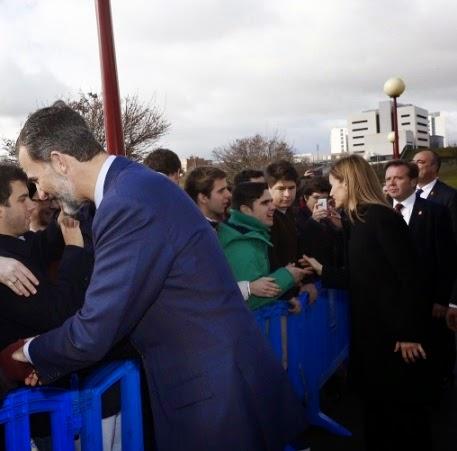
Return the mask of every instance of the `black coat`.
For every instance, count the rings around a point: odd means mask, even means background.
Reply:
[[[425,290],[430,303],[439,303],[443,305],[448,305],[453,282],[457,272],[456,261],[457,250],[453,234],[452,225],[448,209],[441,205],[421,198],[416,198],[409,223],[409,227],[418,259],[420,270],[418,280],[423,290]]]
[[[430,200],[444,206],[448,208],[450,215],[452,223],[454,233],[454,237],[457,244],[457,190],[444,183],[439,180],[437,180],[433,188],[429,194],[426,200]]]
[[[412,241],[406,223],[393,209],[379,205],[370,205],[359,210],[363,218],[345,228],[346,247],[345,268],[323,267],[322,279],[324,285],[332,287],[348,287],[350,292],[352,329],[351,358],[353,374],[357,385],[363,392],[385,397],[387,393],[393,397],[406,395],[405,388],[417,388],[418,384],[412,382],[418,380],[414,374],[419,366],[404,364],[399,353],[393,353],[396,341],[424,343],[427,338],[430,309],[417,281],[417,269]],[[414,390],[409,393],[414,397]]]
[[[0,255],[16,259],[22,263],[36,276],[39,281],[36,294],[26,299],[17,295],[5,285],[0,284],[0,298],[1,302],[0,317],[0,350],[19,339],[38,335],[62,324],[66,319],[74,314],[83,304],[85,291],[90,278],[92,267],[92,255],[83,249],[75,246],[66,246],[63,253],[57,283],[52,283],[48,278],[48,265],[53,259],[62,247],[63,242],[60,233],[52,224],[48,231],[35,233],[31,232],[26,233],[23,239],[5,235],[0,235]]]

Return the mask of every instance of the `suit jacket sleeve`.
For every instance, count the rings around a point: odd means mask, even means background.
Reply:
[[[76,315],[70,318],[60,327],[36,338],[30,343],[29,354],[44,383],[49,382],[77,369],[87,366],[101,359],[118,341],[132,330],[159,294],[175,257],[172,241],[167,239],[169,224],[161,218],[157,217],[147,205],[131,198],[125,199],[119,196],[105,198],[98,214],[100,220],[94,224],[95,263],[94,270],[83,307]]]

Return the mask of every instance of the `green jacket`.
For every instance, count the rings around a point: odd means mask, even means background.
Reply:
[[[274,278],[281,291],[277,298],[268,298],[251,295],[247,301],[250,309],[254,310],[273,302],[277,299],[285,292],[294,286],[294,280],[289,271],[285,268],[280,268],[271,274],[268,256],[268,248],[271,247],[269,228],[255,218],[244,214],[237,210],[231,210],[231,214],[227,223],[221,223],[218,228],[218,235],[224,251],[234,275],[237,281],[253,281],[261,277],[266,276]]]

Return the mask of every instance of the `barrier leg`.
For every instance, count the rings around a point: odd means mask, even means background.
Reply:
[[[132,451],[143,450],[144,446],[143,440],[142,419],[140,380],[139,370],[131,371],[122,378],[121,382],[122,400],[122,450],[127,451]]]
[[[5,426],[6,446],[8,450],[23,451],[30,451],[31,447],[30,440],[30,428],[29,419],[28,415],[24,415],[18,416],[11,421],[7,422]]]
[[[81,450],[86,451],[103,450],[102,429],[102,423],[101,400],[98,396],[91,396],[86,393],[82,396],[82,400],[84,412],[82,416],[81,443]]]

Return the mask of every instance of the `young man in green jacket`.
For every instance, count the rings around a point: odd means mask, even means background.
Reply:
[[[268,250],[272,245],[270,239],[270,228],[273,223],[273,214],[275,210],[267,185],[263,183],[247,182],[236,186],[232,195],[232,207],[229,218],[226,222],[219,225],[218,235],[227,258],[237,281],[245,280],[252,281],[265,276],[271,277],[280,288],[280,294],[275,298],[258,297],[251,294],[247,301],[250,308],[254,310],[280,299],[282,294],[294,286],[305,276],[309,274],[309,270],[298,268],[291,264],[280,268],[270,273],[270,266],[268,256]],[[291,299],[292,312],[298,312],[301,308],[297,299]]]

